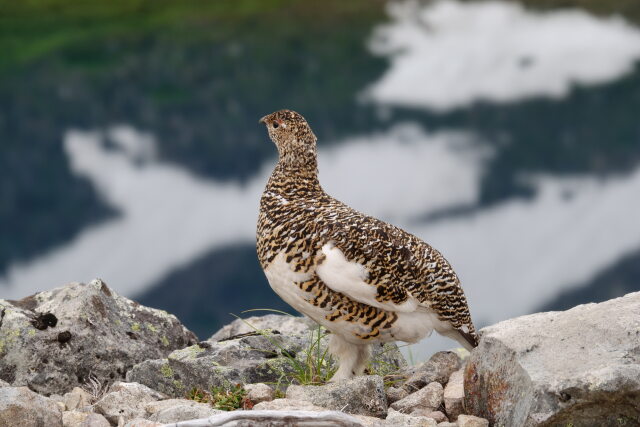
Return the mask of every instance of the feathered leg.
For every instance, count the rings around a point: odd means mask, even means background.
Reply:
[[[329,350],[333,356],[338,358],[339,368],[330,381],[335,382],[351,378],[357,375],[362,375],[370,355],[370,345],[361,345],[350,343],[337,334],[332,334],[329,344]]]

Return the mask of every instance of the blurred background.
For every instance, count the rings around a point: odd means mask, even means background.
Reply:
[[[259,308],[290,310],[269,288],[255,256],[255,228],[260,194],[276,161],[276,151],[257,119],[281,107],[297,110],[307,118],[319,138],[320,179],[327,191],[355,208],[399,225],[439,248],[460,274],[477,327],[540,310],[559,310],[640,290],[640,4],[635,0],[416,1],[326,0],[320,3],[288,0],[114,0],[107,2],[74,2],[62,0],[0,1],[0,298],[15,299],[70,282],[102,277],[113,289],[142,303],[174,313],[203,340],[245,310]],[[439,338],[425,340],[412,349],[416,359],[456,343]]]

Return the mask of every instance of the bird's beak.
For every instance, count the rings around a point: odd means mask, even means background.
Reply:
[[[259,123],[260,124],[266,124],[266,121],[268,117],[268,115],[263,117],[259,120],[258,124]]]

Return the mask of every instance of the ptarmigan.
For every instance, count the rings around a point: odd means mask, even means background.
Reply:
[[[316,137],[303,117],[294,111],[280,110],[260,119],[267,127],[269,135],[279,151],[279,159],[261,198],[257,234],[257,251],[260,263],[273,290],[286,302],[331,331],[330,351],[339,360],[339,368],[331,381],[336,381],[363,374],[372,343],[395,341],[416,342],[435,330],[442,335],[453,338],[469,350],[477,345],[477,338],[463,290],[453,269],[439,252],[418,238],[394,226],[356,211],[325,193],[318,181]]]

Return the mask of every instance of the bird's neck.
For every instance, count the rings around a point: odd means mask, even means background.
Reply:
[[[319,183],[318,177],[317,162],[315,158],[303,164],[299,163],[292,164],[281,158],[275,168],[271,176],[267,185],[267,190],[283,194],[307,194],[311,192],[323,191]]]

